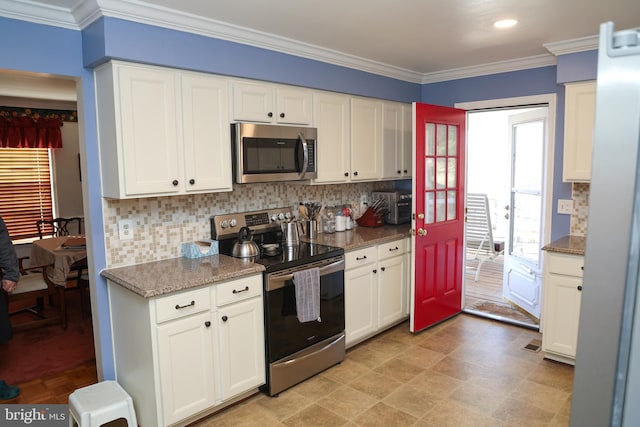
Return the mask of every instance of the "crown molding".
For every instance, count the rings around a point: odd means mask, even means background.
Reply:
[[[537,68],[556,65],[557,61],[555,56],[548,54],[541,55],[505,61],[501,61],[492,63],[475,66],[465,67],[437,72],[424,74],[421,84],[431,83],[468,78],[527,69]]]
[[[598,35],[585,37],[558,42],[546,43],[542,45],[551,53],[556,56],[592,50],[596,50],[598,47]]]
[[[421,73],[283,37],[189,14],[137,0],[78,0],[71,9],[38,3],[30,0],[0,0],[0,15],[20,20],[78,30],[83,29],[101,17],[106,16],[243,44],[345,67],[413,83],[424,84],[555,65],[557,55],[597,49],[598,37],[594,36],[560,42],[547,43],[543,45],[550,53],[536,56],[429,73]]]
[[[47,25],[77,30],[79,29],[77,24],[69,9],[62,7],[39,3],[28,0],[0,0],[0,15],[9,18]]]

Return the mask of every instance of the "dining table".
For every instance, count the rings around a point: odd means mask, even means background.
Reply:
[[[55,285],[66,287],[69,279],[70,272],[75,269],[86,266],[87,251],[84,236],[61,236],[34,240],[31,247],[30,262],[30,266],[46,266],[47,276]]]

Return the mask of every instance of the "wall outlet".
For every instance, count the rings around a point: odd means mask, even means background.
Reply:
[[[132,220],[128,219],[122,219],[118,221],[119,239],[122,240],[133,240],[133,225]]]
[[[569,199],[559,199],[558,202],[558,206],[557,210],[558,214],[572,214],[573,212],[573,200]]]
[[[366,194],[361,194],[360,200],[360,204],[363,205],[368,205],[369,201],[368,195]]]

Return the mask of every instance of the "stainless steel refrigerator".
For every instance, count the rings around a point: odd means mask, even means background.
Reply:
[[[636,29],[615,32],[614,23],[603,23],[600,28],[596,98],[596,110],[585,266],[571,414],[571,427],[606,426],[640,426],[640,294],[638,290],[640,257],[640,162],[638,158],[640,139],[640,32]]]

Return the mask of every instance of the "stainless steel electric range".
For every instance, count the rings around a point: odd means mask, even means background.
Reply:
[[[268,210],[219,215],[211,218],[212,238],[218,240],[221,254],[231,255],[242,227],[250,227],[253,239],[260,249],[259,254],[250,258],[251,262],[263,263],[266,269],[263,276],[264,294],[265,338],[267,382],[262,390],[272,396],[342,361],[345,355],[344,262],[344,249],[301,240],[295,244],[286,244],[283,240],[282,225],[292,220],[293,216],[289,208]],[[300,322],[297,315],[295,285],[293,281],[293,273],[312,268],[319,268],[320,294],[320,317],[315,321]]]

